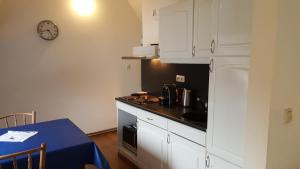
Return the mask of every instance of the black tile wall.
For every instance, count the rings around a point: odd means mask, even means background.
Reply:
[[[202,107],[200,103],[195,101],[198,96],[201,100],[207,101],[208,95],[209,73],[209,64],[166,64],[162,63],[157,59],[153,60],[142,60],[141,70],[142,88],[143,91],[147,91],[156,96],[160,96],[163,84],[175,83],[177,87],[188,88],[192,90],[193,96],[192,94],[193,102],[193,107],[199,109]],[[185,75],[185,83],[180,83],[176,82],[176,75]]]

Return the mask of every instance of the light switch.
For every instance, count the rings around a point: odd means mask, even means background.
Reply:
[[[131,68],[131,64],[128,64],[127,66],[127,70],[130,70]]]
[[[286,108],[284,111],[284,123],[286,123],[286,124],[291,122],[293,119],[293,109],[291,108]]]

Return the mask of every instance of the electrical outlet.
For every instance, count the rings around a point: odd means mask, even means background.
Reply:
[[[184,83],[185,81],[185,76],[181,75],[176,75],[176,82],[180,82]]]

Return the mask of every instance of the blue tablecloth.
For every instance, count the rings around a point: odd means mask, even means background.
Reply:
[[[29,125],[12,128],[4,129],[0,129],[0,135],[5,134],[8,130],[19,131],[38,131],[38,134],[30,138],[22,143],[14,143],[0,142],[0,155],[4,155],[34,148],[39,147],[41,143],[47,143],[46,164],[46,169],[83,169],[85,164],[91,164],[95,165],[99,169],[110,169],[109,163],[98,148],[90,138],[85,135],[77,126],[67,119],[59,119],[61,120],[56,120]],[[27,169],[27,157],[20,157],[18,160],[19,169]],[[12,169],[11,162],[7,160],[2,160],[0,163],[4,169]],[[34,169],[38,169],[39,155],[35,154],[33,158]]]

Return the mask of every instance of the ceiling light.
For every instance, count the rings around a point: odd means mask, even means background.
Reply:
[[[72,7],[73,9],[78,15],[83,16],[88,16],[95,12],[96,8],[96,4],[95,0],[72,0]]]

